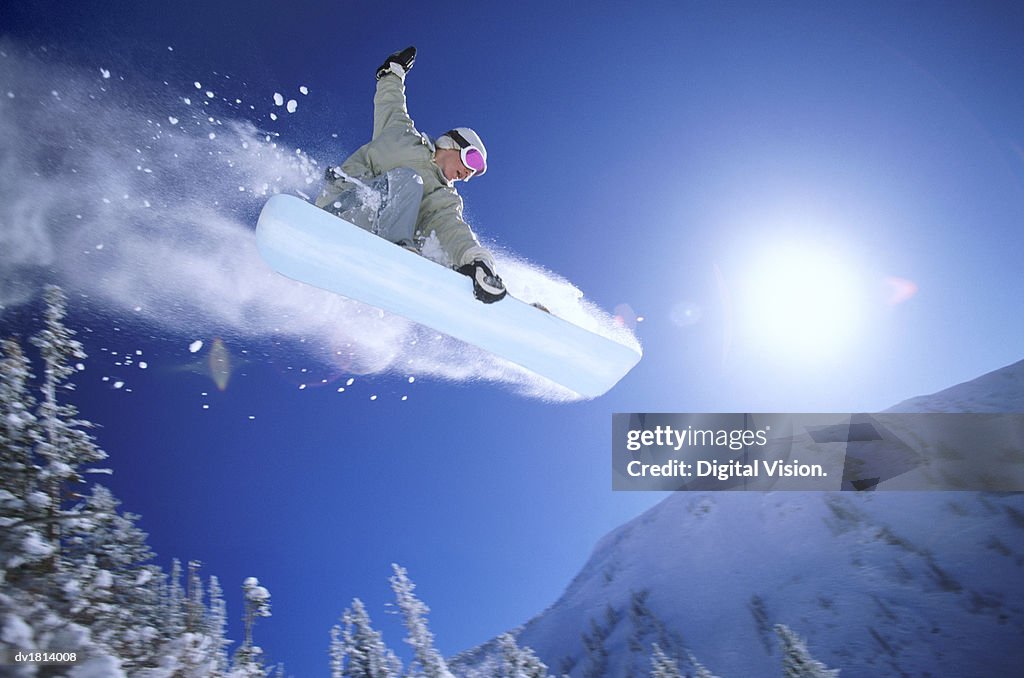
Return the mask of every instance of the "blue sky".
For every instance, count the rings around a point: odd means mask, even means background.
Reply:
[[[1007,4],[775,3],[472,3],[456,8],[418,3],[272,3],[4,3],[2,37],[8,57],[0,92],[49,91],[51,79],[114,91],[123,104],[37,114],[95,117],[94,147],[120,148],[137,133],[122,120],[164,119],[182,97],[198,97],[195,81],[256,107],[214,103],[220,120],[247,120],[322,163],[337,162],[369,138],[374,70],[388,52],[415,43],[420,54],[407,82],[410,112],[421,130],[436,134],[458,124],[475,127],[489,148],[489,174],[461,188],[470,221],[487,241],[569,279],[601,308],[632,307],[646,357],[616,389],[596,401],[554,405],[488,381],[442,379],[402,372],[357,374],[327,364],[292,334],[282,343],[268,333],[239,331],[228,309],[238,289],[198,293],[141,321],[129,311],[147,299],[104,297],[76,287],[75,258],[61,268],[91,360],[76,397],[112,458],[114,491],[142,520],[161,559],[198,559],[233,592],[228,611],[239,618],[241,580],[256,575],[273,595],[274,617],[260,622],[258,641],[296,675],[326,675],[327,630],[354,596],[361,596],[396,648],[402,635],[385,611],[390,562],[406,565],[428,605],[441,651],[453,653],[516,626],[555,600],[601,535],[661,499],[655,494],[613,494],[608,471],[612,412],[877,410],[1021,359],[1024,230],[1023,12]],[[199,338],[207,351],[219,335],[238,367],[224,392],[189,366],[204,355],[187,350]],[[210,176],[185,174],[167,161],[152,196],[199,188]],[[260,200],[235,194],[213,211],[251,225]],[[19,116],[3,142],[23,152],[35,143]],[[275,91],[298,99],[298,113],[269,120]],[[25,180],[0,188],[18,199],[47,188]],[[303,367],[330,383],[299,390]],[[4,278],[26,273],[4,258]],[[107,232],[105,253],[117,248],[117,229]],[[232,268],[229,258],[204,262],[214,270]],[[7,309],[3,322],[25,321],[16,307]],[[174,230],[180,203],[160,223]]]

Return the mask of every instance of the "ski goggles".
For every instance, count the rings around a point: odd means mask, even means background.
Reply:
[[[453,139],[460,148],[461,160],[464,166],[473,173],[470,177],[486,173],[486,161],[481,151],[474,146],[468,141],[457,130],[450,130],[444,134]]]

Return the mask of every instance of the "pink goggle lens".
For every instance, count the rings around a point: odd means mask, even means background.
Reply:
[[[485,160],[481,152],[474,148],[469,148],[462,153],[464,163],[468,169],[472,169],[476,174],[482,172],[486,166]]]

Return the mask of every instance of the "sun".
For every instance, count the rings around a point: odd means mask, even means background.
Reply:
[[[774,244],[761,249],[748,261],[736,301],[737,324],[745,340],[764,358],[811,365],[850,355],[864,335],[866,289],[853,257],[839,248],[811,241]]]

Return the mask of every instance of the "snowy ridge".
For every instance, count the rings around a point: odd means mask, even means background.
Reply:
[[[970,381],[954,386],[931,395],[921,396],[905,400],[886,411],[893,412],[974,412],[979,413],[1024,412],[1024,359],[1006,367],[990,372]]]
[[[574,677],[648,675],[651,647],[654,642],[692,671],[687,652],[721,678],[780,675],[781,651],[772,631],[773,624],[785,624],[805,639],[815,657],[846,676],[911,675],[997,676],[1015,674],[1024,655],[1020,646],[1024,619],[1024,496],[959,492],[781,493],[678,493],[604,537],[561,597],[551,607],[515,631],[519,644],[531,647],[556,675],[565,672]],[[983,406],[994,412],[1020,409],[1023,362],[928,397],[916,398],[893,409],[918,411],[965,410]],[[494,641],[457,656],[452,665],[473,667],[492,651]]]

